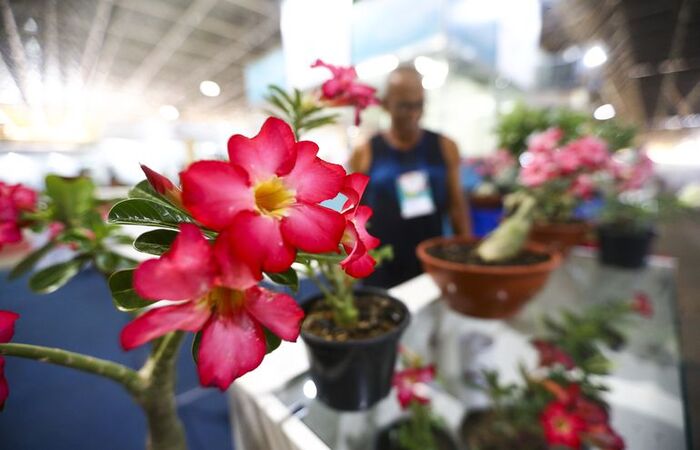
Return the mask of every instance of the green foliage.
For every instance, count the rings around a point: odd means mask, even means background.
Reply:
[[[530,107],[520,102],[511,112],[500,117],[495,129],[498,141],[498,147],[507,149],[517,156],[526,150],[528,137],[532,134],[554,127],[562,129],[564,133],[563,141],[567,142],[587,134],[593,134],[605,140],[612,151],[632,146],[638,128],[623,124],[615,120],[598,121],[592,118],[589,114],[564,108],[542,108]]]
[[[48,175],[45,180],[46,187],[45,193],[50,200],[49,206],[53,214],[53,219],[70,226],[81,226],[85,217],[95,206],[96,202],[94,196],[95,187],[93,181],[86,177],[70,178],[65,178],[54,175]]]
[[[633,232],[642,232],[652,229],[658,221],[668,221],[689,214],[690,210],[681,203],[676,196],[671,193],[662,192],[657,195],[644,198],[633,198],[623,195],[607,195],[599,219],[600,224],[613,225],[617,228]]]
[[[167,229],[154,229],[146,232],[137,237],[133,244],[138,251],[159,256],[166,252],[170,247],[180,232]]]
[[[84,263],[83,259],[77,258],[47,267],[33,274],[29,280],[29,285],[32,290],[37,293],[46,294],[54,292],[67,283],[79,272]]]
[[[136,293],[133,287],[133,277],[134,269],[118,271],[112,274],[109,279],[109,285],[115,307],[122,311],[135,311],[153,304],[153,301],[142,298]]]
[[[136,198],[123,200],[113,206],[109,213],[108,219],[110,223],[125,225],[140,225],[176,229],[183,223],[193,223],[194,219],[175,208],[156,201]]]
[[[265,273],[275,283],[290,287],[294,292],[297,292],[299,288],[299,281],[297,273],[292,267],[286,271],[281,273]]]
[[[49,241],[48,243],[28,255],[15,266],[10,272],[7,279],[13,280],[32,270],[37,263],[51,250],[56,246],[55,241]]]
[[[338,113],[325,113],[325,106],[312,97],[304,95],[300,90],[296,89],[290,94],[278,86],[270,85],[268,88],[269,92],[265,99],[275,108],[270,113],[288,122],[292,127],[297,137],[302,133],[309,130],[323,126],[335,123],[338,117]]]
[[[408,421],[400,426],[398,433],[398,438],[401,448],[407,450],[439,450],[433,434],[433,429],[444,425],[434,417],[429,406],[414,401],[410,405],[410,416]]]

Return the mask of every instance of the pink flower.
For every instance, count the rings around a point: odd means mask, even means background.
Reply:
[[[346,176],[341,192],[347,197],[342,213],[346,220],[346,226],[341,242],[348,256],[339,265],[350,275],[356,278],[363,278],[369,276],[374,270],[376,262],[368,252],[380,244],[379,240],[367,232],[366,225],[372,214],[372,210],[369,206],[359,205],[360,200],[369,181],[369,177],[363,174],[356,173]]]
[[[589,175],[584,173],[579,175],[575,178],[571,187],[571,192],[576,196],[580,198],[587,199],[591,198],[595,192],[596,187],[592,177]]]
[[[14,323],[19,318],[18,314],[8,311],[0,311],[0,343],[7,343],[12,339],[14,332]],[[8,384],[4,376],[4,366],[5,362],[4,358],[0,355],[0,411],[2,411],[6,400],[9,394]]]
[[[622,180],[623,182],[621,188],[622,191],[634,190],[642,188],[654,175],[654,166],[653,161],[649,158],[645,152],[640,152],[634,164],[630,167],[622,171]]]
[[[577,155],[582,167],[591,170],[598,170],[606,168],[610,159],[610,155],[606,142],[598,138],[590,136],[586,136],[571,142],[565,148],[567,152],[571,152]]]
[[[648,318],[652,317],[654,312],[652,304],[647,294],[641,292],[637,292],[634,296],[631,307],[632,307],[632,310],[644,317]]]
[[[575,363],[572,357],[562,349],[551,342],[539,339],[534,339],[532,343],[539,353],[539,364],[543,367],[550,367],[559,364],[568,370],[575,368]]]
[[[37,192],[19,184],[15,185],[10,185],[0,182],[0,250],[4,244],[20,242],[22,239],[21,227],[26,224],[22,223],[21,213],[27,211],[32,211],[36,208],[37,198]]]
[[[48,226],[49,240],[53,240],[57,238],[59,234],[63,232],[65,230],[65,226],[62,222],[54,221],[55,222],[51,222]]]
[[[429,403],[430,399],[426,396],[423,388],[425,384],[431,382],[435,377],[435,367],[432,365],[422,367],[411,367],[395,373],[393,378],[392,383],[397,389],[397,397],[402,408],[406,408],[414,401],[423,404]]]
[[[531,135],[528,140],[528,151],[535,153],[541,152],[546,153],[553,151],[559,144],[564,135],[563,129],[555,128],[550,128],[542,132]]]
[[[520,180],[523,185],[527,187],[538,187],[558,177],[558,168],[551,155],[543,152],[535,153],[526,153],[529,160],[520,171]]]
[[[297,249],[311,253],[337,252],[347,222],[340,213],[319,205],[322,201],[333,198],[339,193],[345,176],[342,166],[326,162],[317,157],[318,146],[314,142],[304,141],[296,142],[291,127],[279,119],[269,118],[262,127],[258,135],[251,139],[240,135],[233,135],[228,142],[230,162],[200,160],[181,173],[184,205],[200,223],[216,231],[227,231],[237,237],[229,241],[233,253],[250,255],[257,276],[261,269],[268,272],[281,272],[287,270],[295,259]]]
[[[159,173],[142,164],[141,167],[149,182],[155,191],[167,198],[170,202],[179,207],[182,207],[182,191],[176,186],[170,180]]]
[[[379,100],[376,97],[376,89],[357,81],[357,74],[354,67],[341,67],[325,63],[319,59],[310,67],[324,67],[330,70],[333,77],[322,84],[322,98],[327,101],[333,106],[355,106],[355,125],[359,125],[361,111],[374,104],[379,104]]]
[[[285,340],[294,341],[298,336],[303,312],[291,297],[258,287],[256,275],[246,259],[248,255],[232,252],[229,240],[238,239],[231,231],[224,231],[212,247],[195,225],[183,224],[170,250],[157,259],[149,260],[139,265],[134,274],[134,288],[141,297],[154,300],[164,299],[182,301],[176,304],[152,309],[135,319],[121,331],[121,345],[129,350],[175,330],[201,332],[197,363],[201,383],[206,386],[217,386],[223,391],[238,377],[254,369],[261,363],[266,351],[266,341],[263,327]]]
[[[545,409],[540,417],[540,421],[543,428],[545,438],[547,443],[551,446],[561,446],[577,450],[581,448],[581,434],[585,429],[585,423],[582,418],[574,413],[570,412],[566,405],[558,402],[551,402]]]
[[[572,174],[581,168],[582,164],[582,160],[578,152],[572,147],[565,147],[558,150],[553,153],[554,160],[561,174],[564,175]]]

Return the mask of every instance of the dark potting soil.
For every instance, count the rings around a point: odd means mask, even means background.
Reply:
[[[361,340],[382,335],[397,327],[403,320],[404,311],[393,302],[385,297],[374,295],[364,295],[356,297],[355,301],[359,312],[359,319],[356,327],[352,329],[347,329],[334,324],[332,310],[322,301],[317,301],[307,313],[302,326],[304,331],[329,341],[343,342],[349,340]]]
[[[406,450],[399,442],[399,429],[406,420],[401,420],[394,423],[380,431],[377,437],[374,450]],[[432,427],[433,436],[438,450],[457,450],[457,446],[451,437],[442,428]]]
[[[467,445],[467,448],[477,448],[480,450],[501,450],[508,449],[529,450],[550,450],[547,444],[540,435],[525,431],[516,432],[511,428],[505,429],[500,425],[494,425],[492,414],[489,410],[484,410],[480,411],[473,411],[466,415],[460,427],[460,440]]]
[[[436,258],[452,262],[458,263],[489,266],[509,266],[530,265],[539,263],[549,260],[548,254],[536,253],[528,250],[524,250],[517,256],[506,261],[496,262],[489,262],[485,261],[478,256],[475,251],[475,246],[471,244],[455,242],[431,247],[427,249],[427,253]]]

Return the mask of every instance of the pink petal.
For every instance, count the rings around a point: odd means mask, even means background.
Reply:
[[[283,235],[286,241],[295,247],[308,252],[317,253],[338,251],[338,246],[345,227],[345,218],[337,212],[321,206],[301,203],[291,207],[288,216],[283,219],[281,227]]]
[[[141,164],[141,168],[150,184],[154,189],[155,191],[169,199],[173,203],[179,206],[182,206],[182,197],[180,189],[172,183],[169,179],[157,172],[151,169],[145,165]]]
[[[232,229],[227,229],[218,236],[214,246],[214,254],[220,270],[220,283],[230,288],[240,290],[244,290],[256,284],[262,279],[262,275],[260,262],[251,257],[254,253],[240,251],[240,247],[235,245],[239,238]]]
[[[372,250],[380,245],[380,240],[367,232],[366,225],[373,212],[371,208],[367,206],[362,205],[357,208],[353,222],[358,233],[360,239],[368,250]]]
[[[235,379],[259,366],[263,359],[266,352],[266,343],[263,330],[244,310],[240,310],[235,314],[228,316],[212,316],[203,329],[198,355],[198,371],[201,384],[205,386],[216,386],[223,391],[228,388]]]
[[[253,184],[260,181],[266,180],[276,175],[281,176],[288,174],[294,166],[296,159],[295,138],[291,127],[282,120],[270,117],[266,120],[258,134],[252,138],[248,138],[242,135],[233,135],[228,142],[228,152],[231,163],[240,166],[249,174]]]
[[[231,248],[238,255],[248,255],[255,264],[253,268],[257,275],[257,270],[263,270],[267,272],[281,272],[287,270],[296,258],[295,250],[283,237],[280,227],[280,220],[250,212],[241,212],[234,220],[230,228],[232,236],[228,241]]]
[[[362,196],[370,179],[367,175],[360,173],[353,173],[346,176],[343,182],[343,185],[340,192],[348,198],[343,207],[343,212],[346,212],[356,207],[360,202]]]
[[[173,243],[171,248],[159,258],[146,261],[139,265],[134,273],[133,285],[137,293],[142,297],[156,300],[160,299],[179,300],[195,299],[206,293],[213,284],[216,272],[212,248],[199,229],[194,224],[181,224],[180,233]]]
[[[22,234],[20,229],[15,222],[0,222],[0,247],[4,244],[20,242],[22,239]]]
[[[37,200],[37,192],[33,190],[22,185],[19,184],[14,186],[11,192],[11,196],[12,200],[18,209],[28,211],[34,210],[36,206]]]
[[[364,278],[370,275],[374,270],[376,262],[367,252],[366,248],[359,238],[355,227],[352,223],[348,223],[344,234],[342,243],[348,255],[345,259],[340,262],[340,265],[347,274],[355,278]]]
[[[193,164],[181,174],[181,178],[183,189],[183,201],[185,206],[197,220],[206,226],[215,230],[221,230],[229,225],[237,213],[246,210],[253,210],[255,203],[254,195],[249,183],[248,176],[242,169],[221,161],[201,161]]]
[[[6,343],[10,341],[14,333],[14,325],[15,321],[19,318],[19,314],[9,311],[0,311],[0,343]]]
[[[147,342],[176,330],[196,332],[201,329],[211,314],[209,309],[194,302],[187,302],[181,304],[156,308],[148,311],[125,326],[120,335],[121,346],[126,350],[130,350]]]
[[[300,323],[304,316],[304,312],[290,296],[260,288],[256,286],[251,288],[246,291],[245,306],[246,310],[259,322],[275,334],[281,338],[288,341],[295,341],[299,335],[300,327]]]
[[[296,144],[297,150],[297,161],[293,169],[284,179],[286,185],[296,190],[296,198],[304,202],[315,203],[334,198],[339,192],[345,176],[345,171],[342,166],[327,162],[317,157],[318,147],[315,143],[308,141],[302,141]]]

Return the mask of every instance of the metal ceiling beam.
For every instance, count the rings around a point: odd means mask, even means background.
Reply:
[[[225,0],[229,3],[252,12],[260,14],[266,17],[268,17],[272,14],[277,10],[276,4],[267,1],[255,0]]]
[[[691,20],[692,12],[692,1],[684,0],[679,0],[681,2],[675,28],[672,37],[668,59],[675,59],[681,56],[682,48],[684,43],[687,30],[687,23]],[[654,113],[652,118],[664,115],[665,111],[669,104],[669,98],[672,98],[670,91],[675,84],[677,73],[673,72],[664,75],[662,79]]]
[[[24,101],[28,104],[34,104],[34,97],[30,91],[28,84],[27,58],[21,40],[9,0],[0,0],[0,9],[2,16],[3,26],[5,30],[9,52],[9,56],[4,52],[2,54],[4,61],[12,75]]]
[[[45,55],[44,62],[44,84],[60,83],[61,79],[61,71],[59,50],[58,43],[58,28],[57,5],[57,0],[48,0],[45,10],[45,19],[46,25],[45,29],[43,50]]]
[[[217,0],[195,0],[187,9],[173,26],[169,30],[164,37],[148,56],[144,60],[142,64],[136,69],[127,83],[128,89],[134,91],[140,91],[144,89],[158,72],[167,62],[170,57],[185,40],[215,4]]]
[[[92,72],[95,68],[99,55],[100,51],[104,45],[106,32],[108,28],[113,8],[113,0],[100,0],[97,6],[92,22],[85,46],[82,54],[80,66],[80,76],[83,81],[89,79]]]

